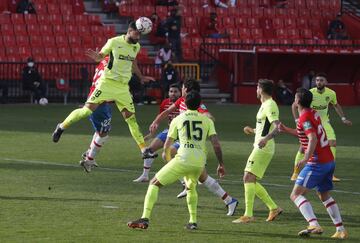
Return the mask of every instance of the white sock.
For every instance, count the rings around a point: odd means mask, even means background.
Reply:
[[[221,0],[214,0],[216,6],[224,8],[228,8],[228,6],[220,1]]]
[[[301,213],[308,223],[312,226],[320,226],[314,213],[312,207],[310,203],[304,196],[300,195],[294,201],[295,204],[299,209]]]
[[[327,211],[333,222],[336,227],[336,230],[339,231],[344,231],[345,229],[342,223],[342,220],[340,212],[337,204],[333,198],[331,196],[329,199],[323,202],[323,204],[326,208]]]
[[[101,137],[100,137],[98,133],[95,133],[93,137],[93,139],[90,145],[90,148],[87,154],[87,158],[91,160],[92,159],[94,159],[96,155],[100,150],[103,145],[104,145],[107,140],[109,136]]]
[[[204,184],[207,188],[207,189],[222,199],[226,205],[230,203],[232,199],[232,197],[227,194],[215,179],[209,176],[208,176],[206,180],[201,184]]]
[[[148,177],[150,169],[151,169],[152,164],[154,160],[154,158],[146,158],[148,159],[144,159],[143,175],[144,176]]]

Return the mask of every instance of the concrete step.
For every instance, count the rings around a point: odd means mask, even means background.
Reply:
[[[225,93],[218,93],[214,94],[202,94],[201,96],[205,99],[227,99],[231,98],[231,94]]]
[[[217,88],[202,88],[200,93],[202,94],[200,95],[207,94],[217,94],[219,93],[219,89]]]
[[[201,89],[208,88],[217,88],[217,84],[212,82],[211,83],[209,82],[200,82],[200,85]]]

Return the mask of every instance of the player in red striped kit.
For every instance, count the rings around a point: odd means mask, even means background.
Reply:
[[[183,82],[182,93],[182,97],[180,98],[172,105],[169,108],[158,115],[150,126],[150,133],[154,134],[158,127],[160,122],[166,119],[169,114],[179,108],[180,113],[184,112],[188,109],[185,103],[185,98],[187,93],[194,90],[195,91],[200,92],[200,85],[196,80],[190,79]],[[199,182],[200,182],[207,187],[207,189],[222,199],[228,209],[227,215],[230,216],[234,215],[236,208],[238,204],[238,200],[230,196],[219,184],[216,180],[207,174],[206,168],[205,168],[199,178]],[[202,102],[197,111],[209,117],[213,120],[215,120]],[[183,188],[185,189],[176,197],[182,198],[187,195],[187,188]]]
[[[168,91],[169,98],[163,100],[160,106],[159,114],[170,107],[176,100],[178,100],[181,95],[181,87],[177,84],[172,84],[169,88],[169,93]],[[165,129],[154,138],[151,143],[148,149],[149,149],[153,152],[155,152],[162,148],[165,142],[168,133],[168,129]],[[143,172],[141,176],[134,180],[134,182],[149,182],[149,172],[155,157],[149,157],[144,159],[144,163]],[[168,126],[175,117],[179,115],[179,109],[177,109],[168,114]],[[177,149],[179,148],[179,145],[176,141],[171,147],[172,154],[176,154]],[[151,153],[154,154],[156,153]]]
[[[92,168],[96,167],[98,166],[95,160],[95,157],[107,140],[109,136],[108,135],[111,128],[111,119],[112,117],[111,108],[108,102],[104,102],[93,112],[89,118],[93,126],[95,131],[91,142],[88,150],[83,154],[81,159],[80,164],[86,172],[90,172]],[[97,83],[104,71],[104,70],[108,63],[109,57],[107,56],[100,62],[96,68],[95,73],[93,79],[92,85],[89,92],[88,97],[90,97],[96,87]]]
[[[348,234],[343,225],[342,220],[338,206],[333,198],[331,197],[330,192],[333,188],[332,178],[335,168],[335,161],[329,145],[324,128],[321,123],[320,115],[314,110],[310,108],[313,96],[311,92],[305,89],[299,88],[295,96],[295,102],[298,107],[299,116],[300,115],[296,130],[280,124],[280,130],[298,136],[301,145],[305,152],[305,156],[303,160],[299,161],[297,165],[299,167],[305,166],[301,171],[296,181],[290,197],[299,209],[301,213],[310,225],[306,229],[299,232],[298,236],[308,236],[311,234],[322,234],[323,230],[320,226],[310,203],[304,196],[310,189],[316,188],[319,197],[326,209],[336,228],[336,232],[331,238],[342,239],[348,238]]]

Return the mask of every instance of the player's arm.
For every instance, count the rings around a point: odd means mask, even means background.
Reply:
[[[98,49],[93,50],[89,49],[85,51],[86,56],[87,56],[92,59],[96,62],[98,63],[104,58],[105,58],[106,55],[98,51]]]
[[[293,118],[294,116],[295,123],[297,123],[299,117],[298,108],[297,104],[294,102],[293,103],[291,107]]]
[[[274,128],[270,133],[260,140],[258,145],[260,149],[261,148],[262,148],[266,146],[267,142],[275,137],[279,132],[279,128],[280,124],[281,124],[279,120],[275,120],[270,124],[274,124]]]
[[[296,129],[295,129],[288,127],[285,125],[281,123],[280,122],[278,129],[281,134],[281,132],[286,133],[297,137],[297,133]]]
[[[333,105],[335,110],[341,119],[344,124],[350,126],[352,125],[352,122],[346,118],[342,108],[339,103],[337,103]]]
[[[218,165],[217,169],[217,173],[220,178],[224,177],[225,173],[225,170],[223,160],[222,151],[220,143],[217,135],[215,133],[213,136],[212,134],[209,138],[211,142],[216,156],[219,164]]]
[[[315,150],[316,146],[318,140],[316,135],[315,132],[311,132],[306,134],[309,140],[307,148],[304,154],[304,158],[300,161],[298,162],[296,166],[300,168],[301,167],[303,167],[306,163],[310,159],[313,154]]]
[[[166,162],[168,162],[172,159],[171,154],[171,145],[174,144],[174,139],[170,137],[167,137],[166,141],[165,141],[163,149],[164,149],[165,153],[165,158]]]
[[[141,81],[141,83],[152,81],[156,81],[155,80],[153,77],[147,76],[142,75],[142,74],[138,66],[137,61],[138,60],[134,60],[132,63],[132,71]]]
[[[149,128],[150,133],[155,133],[161,121],[167,119],[168,115],[172,112],[176,110],[176,108],[175,104],[172,104],[172,105],[162,112],[156,116],[156,117],[152,123]]]
[[[243,129],[244,133],[247,135],[255,134],[255,129],[250,127],[251,126],[245,126]]]

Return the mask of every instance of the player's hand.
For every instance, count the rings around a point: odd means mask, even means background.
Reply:
[[[244,133],[248,135],[250,135],[254,133],[254,129],[248,126],[245,126],[243,129]]]
[[[304,160],[300,160],[296,165],[297,168],[301,168],[304,167],[304,166],[307,162],[307,160],[303,159]]]
[[[278,131],[281,132],[286,132],[287,127],[283,124],[282,125],[281,121],[277,127]]]
[[[151,134],[154,134],[158,128],[159,124],[154,122],[150,125],[149,130]]]
[[[352,122],[350,120],[346,119],[342,121],[345,125],[350,126],[352,126]]]
[[[217,168],[217,175],[218,175],[220,179],[224,177],[226,172],[225,171],[224,165],[223,164],[219,164]]]
[[[264,138],[260,140],[258,144],[259,148],[261,149],[266,146],[268,140],[265,138]]]
[[[91,49],[86,50],[85,55],[97,62],[100,62],[103,58],[98,51],[97,47],[95,50],[91,50]]]

